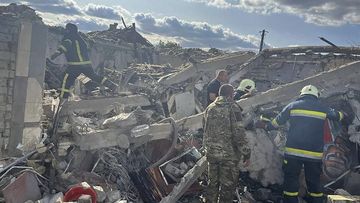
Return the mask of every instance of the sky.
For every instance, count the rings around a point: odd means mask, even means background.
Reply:
[[[318,38],[324,37],[338,46],[360,46],[360,0],[103,0],[99,1],[89,0],[0,0],[1,4],[16,3],[22,3],[34,8],[47,24],[64,26],[68,22],[76,23],[83,32],[107,29],[110,23],[118,22],[122,27],[121,18],[122,16],[128,25],[135,22],[138,31],[155,44],[160,40],[165,41],[175,41],[184,47],[217,48],[233,50],[246,49],[257,49],[260,41],[260,31],[264,29],[267,31],[265,38],[266,45],[272,47],[302,46],[309,45],[327,45]]]

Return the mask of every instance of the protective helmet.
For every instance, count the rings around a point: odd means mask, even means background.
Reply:
[[[65,28],[71,33],[77,33],[78,31],[78,29],[76,25],[71,23],[67,23]]]
[[[251,92],[251,91],[255,90],[256,86],[255,88],[255,82],[253,80],[247,79],[243,79],[240,83],[239,87],[236,89],[247,92]]]
[[[306,85],[308,86],[303,87],[300,93],[300,95],[312,95],[318,98],[320,95],[319,91],[318,90],[315,86],[311,85]]]

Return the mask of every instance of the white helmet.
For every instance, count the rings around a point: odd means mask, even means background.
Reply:
[[[303,87],[301,91],[300,95],[312,95],[318,98],[320,95],[318,90],[315,86],[311,85],[306,85],[308,86]]]
[[[255,90],[256,86],[255,88],[255,82],[253,80],[247,79],[243,79],[240,83],[239,87],[236,89],[246,92],[253,92],[251,91]]]

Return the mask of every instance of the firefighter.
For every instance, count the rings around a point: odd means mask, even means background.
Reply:
[[[105,77],[100,76],[94,72],[89,56],[89,47],[83,38],[79,35],[77,26],[71,23],[66,23],[66,32],[57,51],[51,56],[51,60],[53,60],[60,55],[64,53],[67,60],[68,66],[65,71],[63,79],[61,88],[60,97],[65,99],[69,97],[71,91],[70,87],[74,85],[75,79],[82,73],[89,78],[94,81],[100,84],[108,87],[115,92],[117,88],[117,85]]]
[[[250,97],[254,92],[256,90],[255,83],[253,80],[249,79],[243,79],[240,83],[238,88],[237,89],[234,96],[234,100],[237,100],[235,101],[245,98]]]
[[[289,121],[290,125],[287,138],[283,168],[284,172],[284,182],[283,189],[284,203],[298,203],[299,175],[304,166],[305,176],[308,192],[307,197],[311,200],[308,202],[317,203],[323,202],[323,196],[322,189],[320,185],[320,176],[322,169],[323,145],[323,132],[325,120],[327,118],[332,120],[339,121],[343,119],[344,115],[343,113],[325,106],[318,100],[319,94],[318,89],[312,85],[307,85],[301,90],[300,97],[295,101],[287,105],[266,127],[269,130],[273,130]]]

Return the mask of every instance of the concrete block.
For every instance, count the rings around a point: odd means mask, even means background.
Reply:
[[[12,104],[13,102],[13,98],[12,93],[13,93],[10,89],[7,95],[8,95],[6,98],[6,103],[8,104]]]
[[[35,150],[37,144],[40,142],[41,138],[41,132],[42,132],[40,127],[26,127],[28,128],[24,128],[23,131],[22,141],[21,143],[23,147],[22,148],[23,151],[28,152],[34,150]]]
[[[6,51],[0,51],[0,60],[10,60],[16,57],[16,54],[14,52]]]
[[[107,128],[125,128],[133,126],[137,124],[137,122],[136,117],[134,113],[122,113],[118,115],[107,119],[103,122],[103,126]]]
[[[169,109],[174,109],[176,110],[173,112],[170,110],[170,115],[175,119],[177,120],[185,117],[193,115],[195,112],[196,106],[195,101],[195,97],[193,92],[186,92],[182,93],[174,95],[170,98],[168,103]]]
[[[79,146],[81,150],[91,150],[109,147],[117,146],[123,148],[128,148],[130,144],[128,137],[122,133],[120,129],[108,129],[106,130],[92,130],[89,132],[76,132],[75,140],[75,144]]]
[[[27,89],[26,102],[29,103],[42,103],[42,84],[41,84],[34,78],[28,78],[27,85]]]
[[[7,104],[6,107],[6,111],[12,111],[12,105],[11,104]]]
[[[9,75],[8,73],[9,78],[14,78],[15,76],[15,70],[9,70]]]
[[[98,112],[102,114],[106,114],[117,106],[120,105],[124,105],[124,107],[128,107],[128,106],[132,107],[141,106],[147,106],[151,105],[150,101],[149,100],[146,96],[140,95],[134,95],[130,96],[120,97],[106,98],[102,98],[89,100],[71,101],[65,103],[62,110],[61,114],[64,115],[69,115],[73,113],[74,112],[82,113],[91,112]]]
[[[7,87],[7,79],[5,78],[0,78],[0,88],[3,87]]]
[[[8,45],[10,44],[6,42],[1,42],[0,40],[0,51],[11,51],[10,47],[11,48],[12,47]]]
[[[6,89],[8,89],[7,86],[2,86],[4,87],[0,87],[0,94],[5,95],[6,95],[8,90]]]
[[[5,104],[6,102],[6,98],[5,94],[0,94],[0,103],[1,103]]]
[[[19,76],[28,77],[29,67],[30,55],[30,51],[19,50],[17,54],[16,65],[16,76]]]
[[[5,128],[3,133],[3,137],[10,137],[11,133],[11,129],[9,128]]]
[[[20,32],[18,40],[18,51],[23,51],[30,52],[31,47],[32,29],[32,23],[30,22],[22,22],[21,25]]]
[[[10,71],[6,69],[0,69],[0,78],[8,78],[9,77],[9,73]]]
[[[13,41],[13,35],[12,34],[0,33],[0,41],[7,42],[9,42]]]
[[[0,60],[0,69],[8,69],[10,64],[10,60]],[[2,76],[1,74],[0,78]]]
[[[79,203],[92,203],[92,199],[90,198],[93,198],[89,195],[81,195],[77,201]]]

